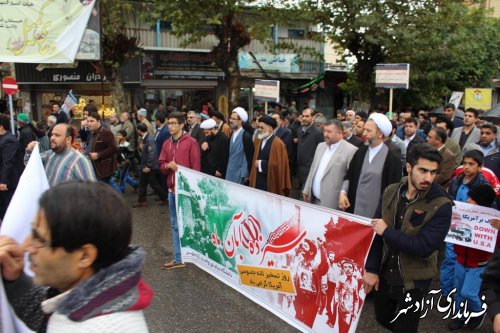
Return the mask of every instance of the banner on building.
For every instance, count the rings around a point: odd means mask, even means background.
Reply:
[[[280,54],[262,53],[258,53],[254,55],[256,57],[252,57],[250,53],[245,51],[239,51],[239,63],[240,69],[255,70],[260,71],[262,67],[262,69],[272,71],[276,71],[284,73],[299,73],[298,55],[294,54]]]
[[[496,247],[496,242],[498,234],[498,230],[492,227],[489,221],[494,218],[498,219],[498,211],[494,209],[466,203],[455,201],[455,207],[453,211],[451,226],[448,234],[445,240],[447,242],[481,250],[493,253]]]
[[[306,332],[355,332],[365,297],[362,282],[365,261],[374,236],[373,230],[368,219],[313,205],[243,186],[180,167],[176,177],[176,202],[183,261],[193,263],[300,330]]]
[[[42,1],[28,0],[24,1],[16,0],[17,1],[0,1],[0,62],[29,63],[73,63],[94,7],[95,0],[48,0]]]
[[[465,91],[465,99],[464,103],[465,109],[472,108],[480,109],[485,110],[489,110],[492,105],[492,89],[468,88]]]

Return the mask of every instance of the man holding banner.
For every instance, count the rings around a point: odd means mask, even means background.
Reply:
[[[406,309],[417,300],[423,299],[437,271],[437,252],[444,240],[450,227],[452,212],[452,201],[444,190],[434,180],[441,158],[438,151],[426,144],[415,144],[407,155],[406,169],[409,175],[398,184],[392,184],[385,190],[372,222],[376,235],[366,262],[363,284],[366,293],[376,289],[375,308],[376,320],[385,327],[395,332],[417,332],[421,311],[399,311]]]

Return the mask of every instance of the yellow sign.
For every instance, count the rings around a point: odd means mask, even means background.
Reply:
[[[241,283],[243,285],[258,288],[269,290],[277,292],[287,293],[295,295],[295,290],[290,271],[283,269],[277,269],[254,266],[237,265]]]
[[[492,89],[476,88],[466,88],[465,91],[465,99],[464,103],[465,109],[472,108],[481,109],[486,111],[490,109],[492,104]]]
[[[74,60],[84,34],[86,26],[95,4],[95,0],[11,0],[0,2],[0,62],[56,63],[72,63]]]

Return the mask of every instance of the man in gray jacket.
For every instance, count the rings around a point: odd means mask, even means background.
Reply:
[[[309,202],[333,209],[339,209],[339,196],[345,175],[349,167],[352,157],[358,148],[343,139],[343,127],[341,122],[337,120],[330,120],[325,123],[323,134],[325,140],[317,146],[312,164],[302,194],[304,201]]]

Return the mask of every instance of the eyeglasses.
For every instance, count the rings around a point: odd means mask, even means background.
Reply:
[[[31,232],[31,245],[36,248],[51,247],[52,247],[52,242],[49,240],[44,239],[38,232],[36,229],[32,229]]]
[[[180,124],[176,122],[167,122],[167,124],[166,122],[167,126],[176,126]]]
[[[196,118],[196,116],[187,116],[188,119],[192,119]]]

